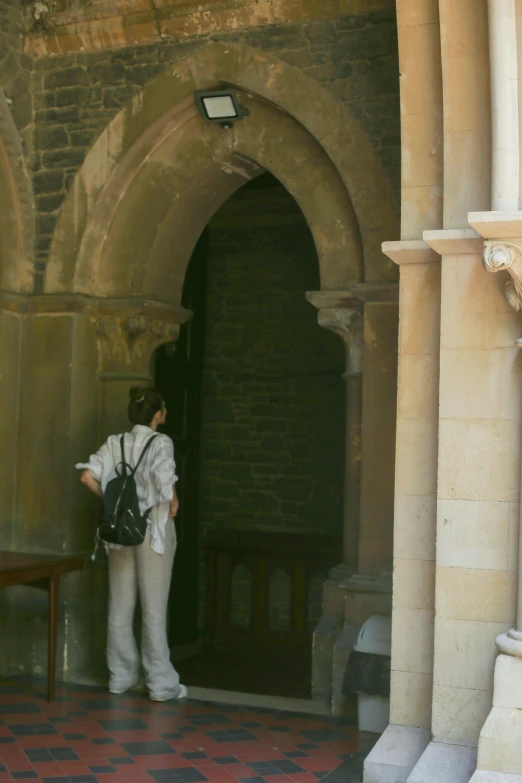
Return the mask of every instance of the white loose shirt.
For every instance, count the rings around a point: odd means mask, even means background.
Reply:
[[[148,426],[136,425],[131,432],[124,435],[124,451],[127,464],[135,466],[149,438],[156,435],[141,463],[135,475],[140,511],[144,514],[150,507],[149,524],[151,531],[151,548],[159,554],[163,554],[165,547],[165,530],[168,519],[169,504],[173,497],[173,486],[177,479],[175,470],[174,449],[172,440],[166,435],[157,433]],[[116,468],[121,462],[121,435],[111,435],[96,453],[90,456],[89,462],[75,464],[78,469],[88,469],[101,486],[103,493],[110,481],[117,476]],[[118,545],[108,544],[107,548],[119,548]]]

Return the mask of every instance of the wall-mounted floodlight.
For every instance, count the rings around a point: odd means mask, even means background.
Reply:
[[[215,122],[220,124],[223,128],[228,129],[232,128],[234,122],[240,120],[249,115],[249,111],[240,105],[235,91],[231,89],[227,90],[199,91],[195,94],[196,103],[199,110],[206,122]]]

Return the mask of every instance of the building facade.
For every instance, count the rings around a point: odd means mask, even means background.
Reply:
[[[396,484],[395,488],[394,577],[391,725],[366,763],[366,780],[512,781],[521,779],[519,673],[518,560],[520,471],[520,429],[519,284],[520,200],[519,75],[521,7],[518,2],[442,2],[401,2],[397,4],[401,79],[402,148],[402,193],[401,242],[386,243],[383,250],[399,264],[401,273]]]
[[[200,533],[231,530],[328,535],[340,543],[334,562],[343,561],[330,583],[314,648],[314,694],[330,705],[335,674],[346,664],[346,651],[336,664],[334,646],[345,624],[349,633],[377,608],[390,612],[399,273],[395,264],[381,253],[381,242],[399,236],[400,132],[395,6],[389,2],[234,2],[226,3],[112,4],[2,3],[2,237],[5,421],[1,432],[13,451],[4,479],[3,549],[87,552],[96,518],[71,466],[112,432],[126,427],[126,397],[129,385],[157,380],[158,346],[187,345],[185,323],[202,324],[194,305],[206,298],[205,350],[200,369],[199,412],[186,414],[199,422],[198,445],[181,435],[183,455],[198,472]],[[103,660],[106,571],[90,567],[66,582],[63,597],[63,670],[65,677],[79,677]],[[44,652],[44,612],[31,591],[17,588],[1,595],[8,644],[2,650],[5,671],[38,672]],[[249,115],[229,131],[203,121],[194,101],[195,90],[232,86]],[[206,294],[187,291],[202,245],[206,245]],[[195,569],[186,569],[194,590]]]
[[[187,296],[191,268],[206,241],[206,338],[198,412],[200,528],[330,535],[342,539],[337,565],[327,578],[313,640],[312,695],[342,716],[344,671],[358,631],[370,615],[392,613],[391,723],[366,761],[365,783],[522,780],[522,623],[518,560],[522,387],[519,346],[522,300],[519,73],[522,7],[518,0],[275,0],[32,2],[9,0],[0,4],[0,380],[0,440],[6,457],[0,473],[0,548],[39,552],[86,552],[91,544],[94,508],[71,468],[111,432],[124,429],[127,387],[157,380],[158,347],[183,343],[187,323],[196,322],[198,294]],[[79,680],[103,660],[106,571],[90,567],[63,582],[60,667],[65,679]],[[2,673],[39,673],[45,657],[45,608],[28,588],[11,588],[0,595]],[[234,88],[248,115],[228,130],[204,121],[193,99],[196,90]]]

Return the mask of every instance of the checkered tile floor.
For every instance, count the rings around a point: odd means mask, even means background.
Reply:
[[[377,737],[363,734],[350,725],[321,718],[255,709],[193,702],[156,704],[138,694],[111,696],[98,688],[60,687],[54,704],[45,702],[42,689],[32,685],[0,684],[0,781],[41,779],[46,783],[205,783],[314,783],[347,760],[365,755]]]

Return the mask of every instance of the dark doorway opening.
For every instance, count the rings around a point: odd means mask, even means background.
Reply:
[[[172,579],[168,631],[170,648],[185,649],[189,654],[200,638],[198,624],[199,602],[199,475],[201,419],[201,394],[205,332],[205,309],[207,290],[208,231],[204,231],[192,255],[185,280],[182,305],[193,312],[193,317],[181,330],[177,343],[161,346],[156,353],[155,378],[156,386],[163,392],[168,412],[167,420],[162,430],[173,439],[175,451],[178,496],[182,499],[176,521],[177,547]]]
[[[266,173],[238,191],[213,217],[196,247],[187,271],[182,304],[194,312],[192,320],[183,326],[176,346],[164,346],[157,352],[156,385],[164,392],[169,413],[166,431],[174,440],[179,479],[180,511],[177,523],[178,541],[169,612],[169,635],[177,666],[185,684],[255,693],[310,697],[312,632],[321,612],[322,586],[330,568],[340,560],[342,542],[345,390],[343,385],[344,351],[341,340],[317,326],[315,310],[306,302],[304,292],[320,288],[317,254],[309,228],[297,204],[276,179]]]

